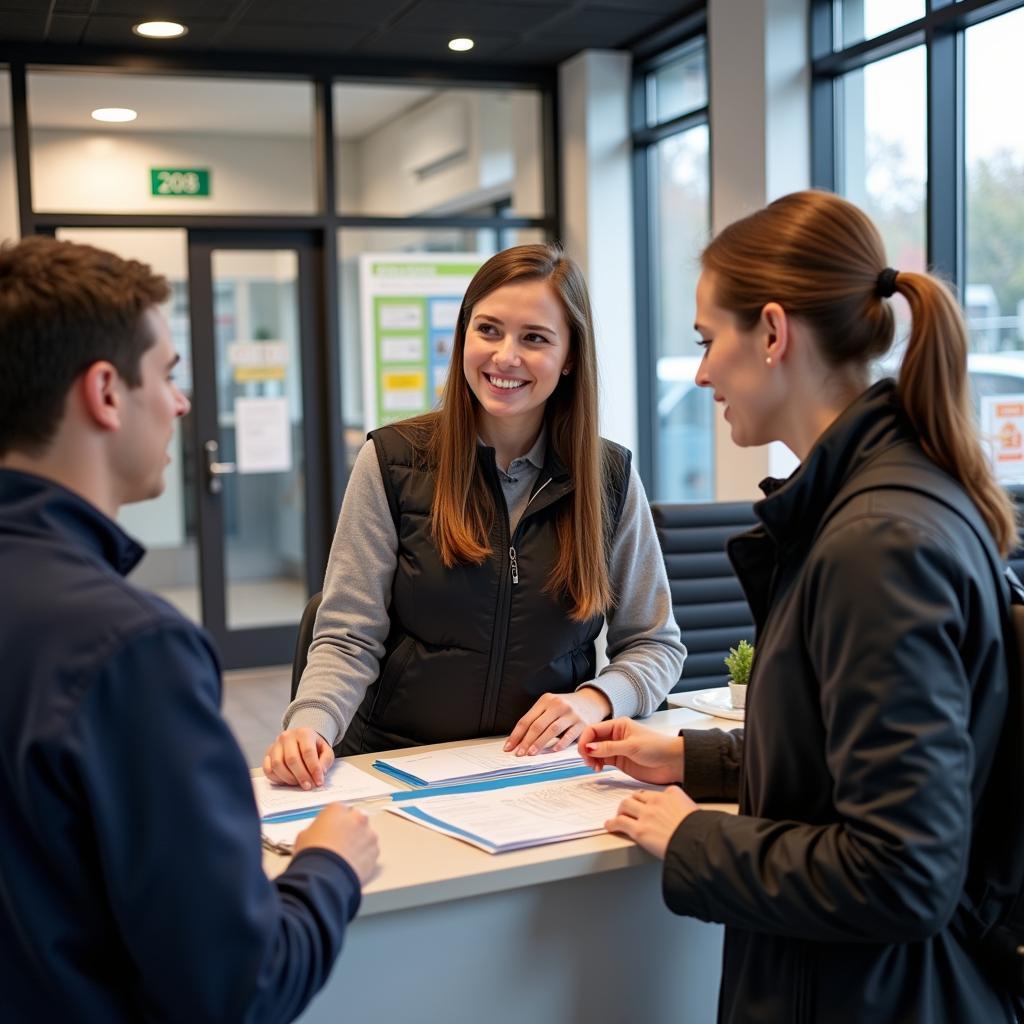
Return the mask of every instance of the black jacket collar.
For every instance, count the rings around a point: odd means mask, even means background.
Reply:
[[[84,548],[122,575],[127,575],[138,563],[146,551],[117,524],[84,498],[51,480],[33,474],[11,469],[0,469],[0,530],[10,535],[22,535],[26,537],[48,537],[56,533],[66,538],[78,548]]]
[[[767,497],[754,504],[754,510],[768,533],[780,548],[790,548],[812,541],[818,524],[835,496],[850,477],[881,453],[898,444],[914,440],[915,434],[900,406],[894,380],[886,379],[875,384],[854,401],[824,432],[804,461],[787,480],[767,478],[760,485]]]

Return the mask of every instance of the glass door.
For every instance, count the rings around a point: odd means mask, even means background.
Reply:
[[[227,233],[197,230],[189,233],[195,448],[198,462],[197,501],[203,623],[216,640],[226,667],[247,667],[291,662],[298,620],[310,593],[320,589],[325,552],[323,429],[321,318],[314,299],[319,253],[313,236],[291,233]]]

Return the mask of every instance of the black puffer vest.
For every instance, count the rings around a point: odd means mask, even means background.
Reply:
[[[571,620],[568,600],[543,590],[558,553],[557,510],[573,489],[573,481],[549,448],[531,500],[512,537],[493,448],[479,447],[478,471],[483,473],[499,510],[489,534],[493,552],[484,564],[444,568],[432,539],[430,511],[434,492],[433,476],[418,460],[410,443],[391,426],[371,432],[398,535],[398,560],[389,611],[391,625],[378,679],[368,690],[339,748],[343,755],[507,733],[540,696],[547,692],[570,692],[596,673],[595,639],[603,626],[603,615],[581,623]],[[628,487],[630,452],[604,440],[613,532],[617,528]]]

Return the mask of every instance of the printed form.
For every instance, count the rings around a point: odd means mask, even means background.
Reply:
[[[532,756],[517,757],[514,752],[503,751],[504,739],[490,742],[382,759],[375,762],[373,766],[413,785],[443,785],[506,777],[567,768],[582,765],[583,761],[573,745],[560,752],[542,752]]]
[[[357,768],[345,761],[336,761],[328,771],[323,786],[307,791],[297,787],[273,783],[264,776],[253,777],[252,781],[260,818],[264,820],[277,818],[299,811],[318,809],[337,801],[352,803],[389,796],[396,791],[396,787]]]
[[[413,799],[387,806],[388,811],[472,844],[491,854],[599,834],[604,831],[604,823],[615,815],[622,800],[639,790],[658,790],[662,788],[638,782],[616,769],[607,769],[599,773],[502,789],[426,797],[420,800]]]

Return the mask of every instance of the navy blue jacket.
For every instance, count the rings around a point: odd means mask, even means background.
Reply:
[[[326,979],[360,899],[359,881],[343,859],[324,849],[303,850],[274,883],[261,868],[258,816],[244,759],[219,711],[221,691],[218,662],[206,636],[165,603],[122,579],[142,556],[142,549],[96,508],[68,490],[29,474],[0,469],[0,962],[0,1015],[4,1020],[249,1022],[286,1021],[297,1016]]]

